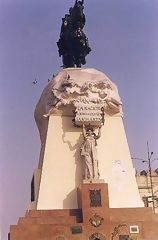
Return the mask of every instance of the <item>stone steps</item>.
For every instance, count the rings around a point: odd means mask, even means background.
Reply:
[[[72,224],[76,224],[76,217],[74,216],[54,216],[56,217],[52,216],[54,217],[46,217],[48,218],[42,217],[23,217],[19,218],[18,225],[29,224],[29,225],[32,224],[60,224],[62,225],[66,223],[71,225]]]

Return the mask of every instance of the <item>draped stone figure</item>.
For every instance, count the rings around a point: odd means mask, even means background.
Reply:
[[[81,155],[84,161],[85,167],[85,180],[98,179],[99,179],[98,158],[97,160],[97,150],[96,148],[97,142],[96,140],[100,137],[101,133],[100,131],[101,127],[99,127],[98,134],[98,135],[95,134],[93,128],[90,126],[86,129],[85,125],[83,125],[83,132],[84,140],[83,144],[81,148]]]
[[[58,40],[57,45],[60,58],[62,55],[63,66],[64,68],[73,67],[80,67],[86,63],[85,57],[92,50],[89,46],[88,39],[83,31],[83,30],[86,20],[85,16],[83,12],[84,6],[83,7],[84,1],[84,0],[80,1],[76,0],[75,5],[69,9],[69,14],[65,14],[65,18],[62,18],[62,23],[59,42]]]

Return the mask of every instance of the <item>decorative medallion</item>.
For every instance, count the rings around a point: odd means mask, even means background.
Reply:
[[[93,227],[99,227],[102,223],[104,220],[104,218],[103,218],[97,214],[95,213],[89,220],[89,221]]]
[[[90,207],[101,207],[102,206],[101,201],[101,190],[99,189],[100,190],[93,189],[95,190],[89,190],[90,205]]]
[[[100,233],[93,233],[89,238],[89,240],[106,240],[105,236]]]
[[[119,239],[120,240],[126,240],[121,238],[123,236],[124,237],[125,235],[125,237],[129,236],[129,234],[128,236],[129,232],[128,228],[126,224],[120,224],[116,226],[115,226],[111,235],[111,240],[113,240],[118,239],[119,236]]]

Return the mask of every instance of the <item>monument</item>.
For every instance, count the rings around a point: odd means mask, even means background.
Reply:
[[[86,63],[85,57],[91,50],[88,43],[88,39],[84,33],[83,30],[86,21],[85,16],[83,12],[84,6],[84,0],[80,1],[76,0],[74,7],[69,9],[69,14],[65,14],[65,18],[62,18],[62,23],[59,41],[57,43],[59,51],[59,56],[62,56],[63,63],[63,67],[80,67]]]
[[[65,16],[62,20],[62,26],[59,40],[57,44],[60,56],[62,56],[63,68],[48,84],[43,91],[35,110],[35,119],[39,130],[41,142],[41,148],[38,168],[34,173],[31,184],[31,203],[25,217],[21,218],[16,226],[11,226],[10,231],[10,240],[25,240],[30,239],[37,240],[68,240],[72,239],[95,240],[144,240],[156,240],[158,232],[156,226],[158,222],[158,216],[154,215],[150,208],[144,208],[143,202],[140,198],[135,176],[135,170],[133,167],[123,122],[123,117],[122,104],[117,87],[104,73],[92,68],[86,68],[80,67],[86,63],[85,57],[91,50],[89,46],[88,39],[83,31],[86,20],[84,13],[84,1],[76,1],[74,5]]]

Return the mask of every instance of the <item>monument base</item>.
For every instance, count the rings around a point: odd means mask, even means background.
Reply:
[[[158,232],[158,215],[152,213],[152,208],[109,208],[108,185],[104,183],[86,183],[80,185],[78,189],[78,209],[48,210],[31,210],[26,213],[25,217],[20,218],[17,225],[10,227],[10,240],[65,240],[136,240],[157,240]]]

